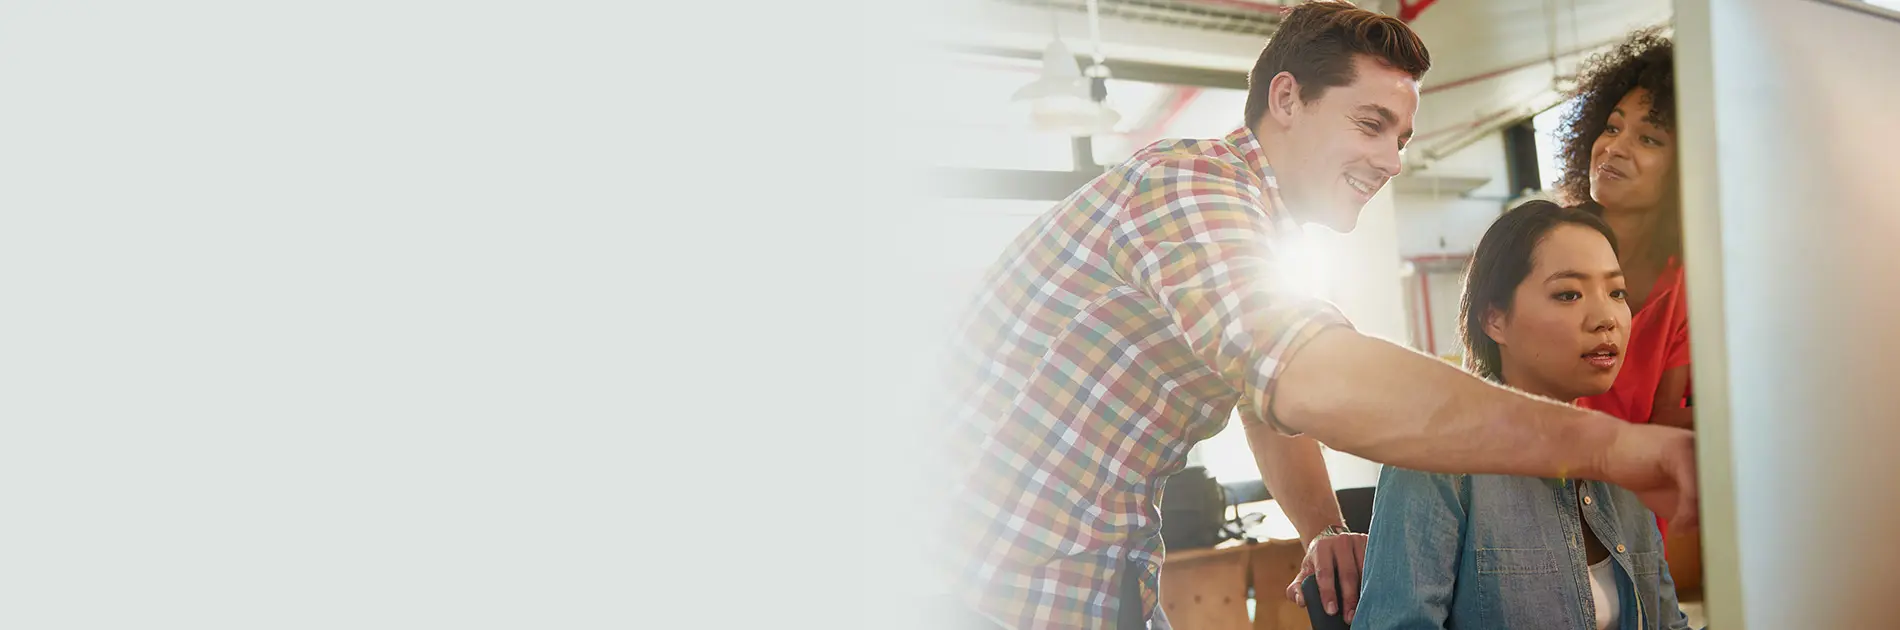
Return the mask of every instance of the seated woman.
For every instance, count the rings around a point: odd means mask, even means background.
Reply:
[[[1436,628],[1529,629],[1630,629],[1687,628],[1663,556],[1655,517],[1631,492],[1602,482],[1490,475],[1433,474],[1385,466],[1376,491],[1363,572],[1362,592],[1353,622],[1355,630]],[[1603,393],[1615,383],[1631,318],[1614,235],[1601,219],[1587,211],[1534,200],[1504,214],[1485,232],[1467,271],[1460,323],[1468,370],[1499,384],[1562,401]]]

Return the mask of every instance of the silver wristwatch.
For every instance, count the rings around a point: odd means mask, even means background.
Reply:
[[[1335,524],[1327,527],[1315,536],[1316,539],[1345,534],[1354,533],[1345,526]]]

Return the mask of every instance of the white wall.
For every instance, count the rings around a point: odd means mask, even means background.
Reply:
[[[1894,201],[1893,175],[1900,171],[1900,121],[1883,108],[1900,100],[1900,79],[1891,65],[1900,55],[1900,14],[1882,18],[1810,0],[1693,0],[1678,2],[1677,46],[1686,250],[1696,386],[1708,610],[1711,628],[1741,629],[1893,627],[1893,586],[1900,577],[1900,515],[1889,474],[1900,439],[1900,411],[1893,399],[1895,357],[1900,355],[1900,328],[1892,325],[1900,300],[1892,279],[1900,273],[1900,205]]]
[[[1466,194],[1407,193],[1397,196],[1397,249],[1405,257],[1471,253],[1486,230],[1502,211],[1511,191],[1502,133],[1491,134],[1438,162],[1428,170],[1412,170],[1409,174],[1488,178],[1485,184]],[[1462,292],[1462,270],[1428,271],[1421,267],[1417,272],[1426,276],[1430,292],[1429,301],[1420,301],[1419,277],[1408,278],[1403,292],[1408,302],[1407,320],[1417,333],[1413,346],[1425,351],[1428,340],[1435,344],[1435,355],[1446,356],[1458,353],[1456,329],[1458,302]],[[1428,320],[1433,334],[1428,338],[1424,333]],[[1419,309],[1429,307],[1429,318]]]
[[[985,271],[1014,239],[1040,215],[1057,204],[1048,201],[954,199],[929,199],[927,211],[917,213],[904,230],[928,237],[919,239],[906,252],[931,279],[915,289],[919,314],[937,327],[949,326],[967,303]]]
[[[1511,197],[1502,133],[1493,133],[1434,164],[1427,170],[1410,170],[1407,174],[1487,177],[1489,181],[1465,197],[1454,194],[1407,193],[1398,197],[1399,251],[1406,256],[1449,252],[1466,253],[1472,251],[1483,232],[1501,212],[1506,199]]]
[[[1357,228],[1351,234],[1340,234],[1324,229],[1309,229],[1310,243],[1323,258],[1333,280],[1329,285],[1329,298],[1349,317],[1360,332],[1384,338],[1402,345],[1410,344],[1400,273],[1399,238],[1397,207],[1389,186],[1373,198],[1362,211]],[[1326,454],[1329,471],[1335,488],[1376,486],[1379,465],[1352,455],[1328,449]]]
[[[1393,193],[1388,186],[1367,203],[1354,232],[1342,234],[1318,227],[1309,227],[1307,231],[1308,244],[1315,253],[1328,281],[1324,286],[1324,295],[1342,310],[1361,332],[1389,339],[1401,344],[1408,343],[1408,332],[1404,314],[1400,272],[1401,261],[1398,248],[1399,232]]]

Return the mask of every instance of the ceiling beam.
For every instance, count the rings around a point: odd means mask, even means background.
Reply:
[[[1253,66],[1266,42],[1266,35],[1220,31],[1184,24],[1166,24],[1104,14],[1099,21],[1104,56],[1110,60],[1133,61],[1166,66],[1220,69],[1243,73]],[[1017,2],[996,0],[952,0],[956,6],[936,32],[938,44],[979,46],[1012,49],[1040,55],[1052,38],[1061,37],[1075,52],[1092,53],[1094,48],[1086,14],[1065,9],[1032,7]]]
[[[1158,64],[1136,61],[1111,59],[1104,62],[1113,78],[1150,83],[1180,85],[1207,88],[1247,90],[1247,74],[1243,72]],[[945,47],[952,52],[1004,58],[1036,60],[1041,59],[1041,52],[991,46],[965,45],[953,45]],[[1077,64],[1084,67],[1093,63],[1092,57],[1077,55]]]

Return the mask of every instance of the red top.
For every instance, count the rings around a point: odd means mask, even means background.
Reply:
[[[1690,364],[1686,295],[1683,286],[1683,270],[1674,257],[1667,262],[1642,309],[1633,315],[1622,367],[1611,389],[1605,393],[1576,400],[1578,406],[1599,411],[1635,423],[1650,423],[1656,394],[1663,372],[1671,368]]]

